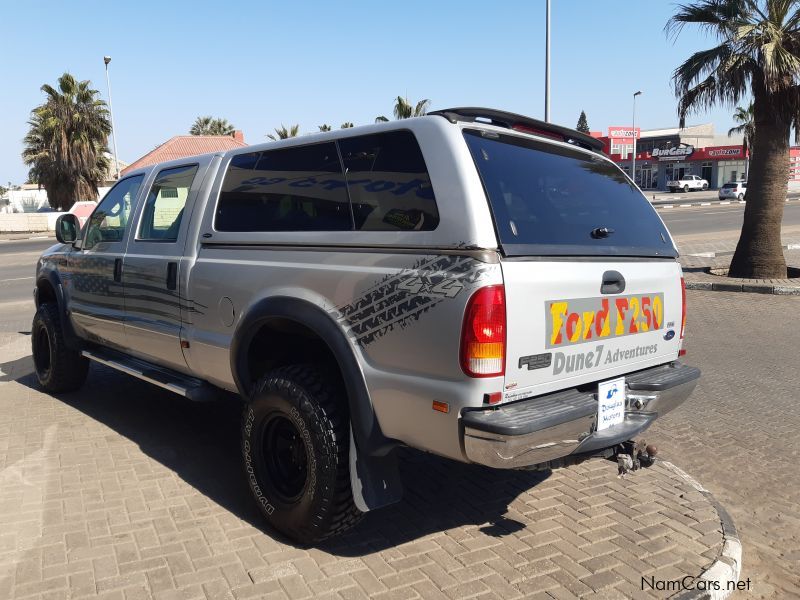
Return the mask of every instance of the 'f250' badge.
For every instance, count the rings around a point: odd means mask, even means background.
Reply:
[[[620,296],[612,298],[584,298],[565,300],[553,300],[545,302],[545,316],[547,324],[546,337],[546,348],[563,347],[595,340],[620,337],[650,331],[658,330],[663,327],[664,305],[663,293]]]

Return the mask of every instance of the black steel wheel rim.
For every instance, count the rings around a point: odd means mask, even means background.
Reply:
[[[35,365],[38,373],[43,375],[50,371],[51,361],[50,342],[48,332],[44,327],[41,327],[36,331],[34,359]]]
[[[290,419],[282,415],[275,415],[265,423],[262,441],[263,457],[267,477],[279,499],[284,503],[291,503],[297,501],[302,495],[305,488],[308,472],[308,457],[305,443],[299,430]]]

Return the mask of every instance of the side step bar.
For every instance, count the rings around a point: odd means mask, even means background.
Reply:
[[[91,360],[140,379],[185,397],[190,400],[202,402],[214,400],[217,396],[216,388],[199,379],[187,376],[111,350],[103,350],[94,349],[82,351],[82,355]]]

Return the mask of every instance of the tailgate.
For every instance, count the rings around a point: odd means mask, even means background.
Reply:
[[[503,260],[502,265],[506,297],[507,323],[507,355],[504,400],[513,400],[607,379],[674,360],[678,357],[682,316],[681,268],[675,260],[553,260],[518,258]]]

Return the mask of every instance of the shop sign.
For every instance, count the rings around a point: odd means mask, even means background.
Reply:
[[[631,129],[630,127],[610,127],[608,137],[611,138],[640,138],[640,128]]]
[[[739,156],[742,152],[742,148],[738,147],[734,148],[728,148],[724,149],[708,150],[708,157],[722,157]]]
[[[670,160],[679,160],[691,156],[694,151],[694,146],[690,145],[684,145],[670,148],[654,148],[651,152],[651,156],[663,161]]]

